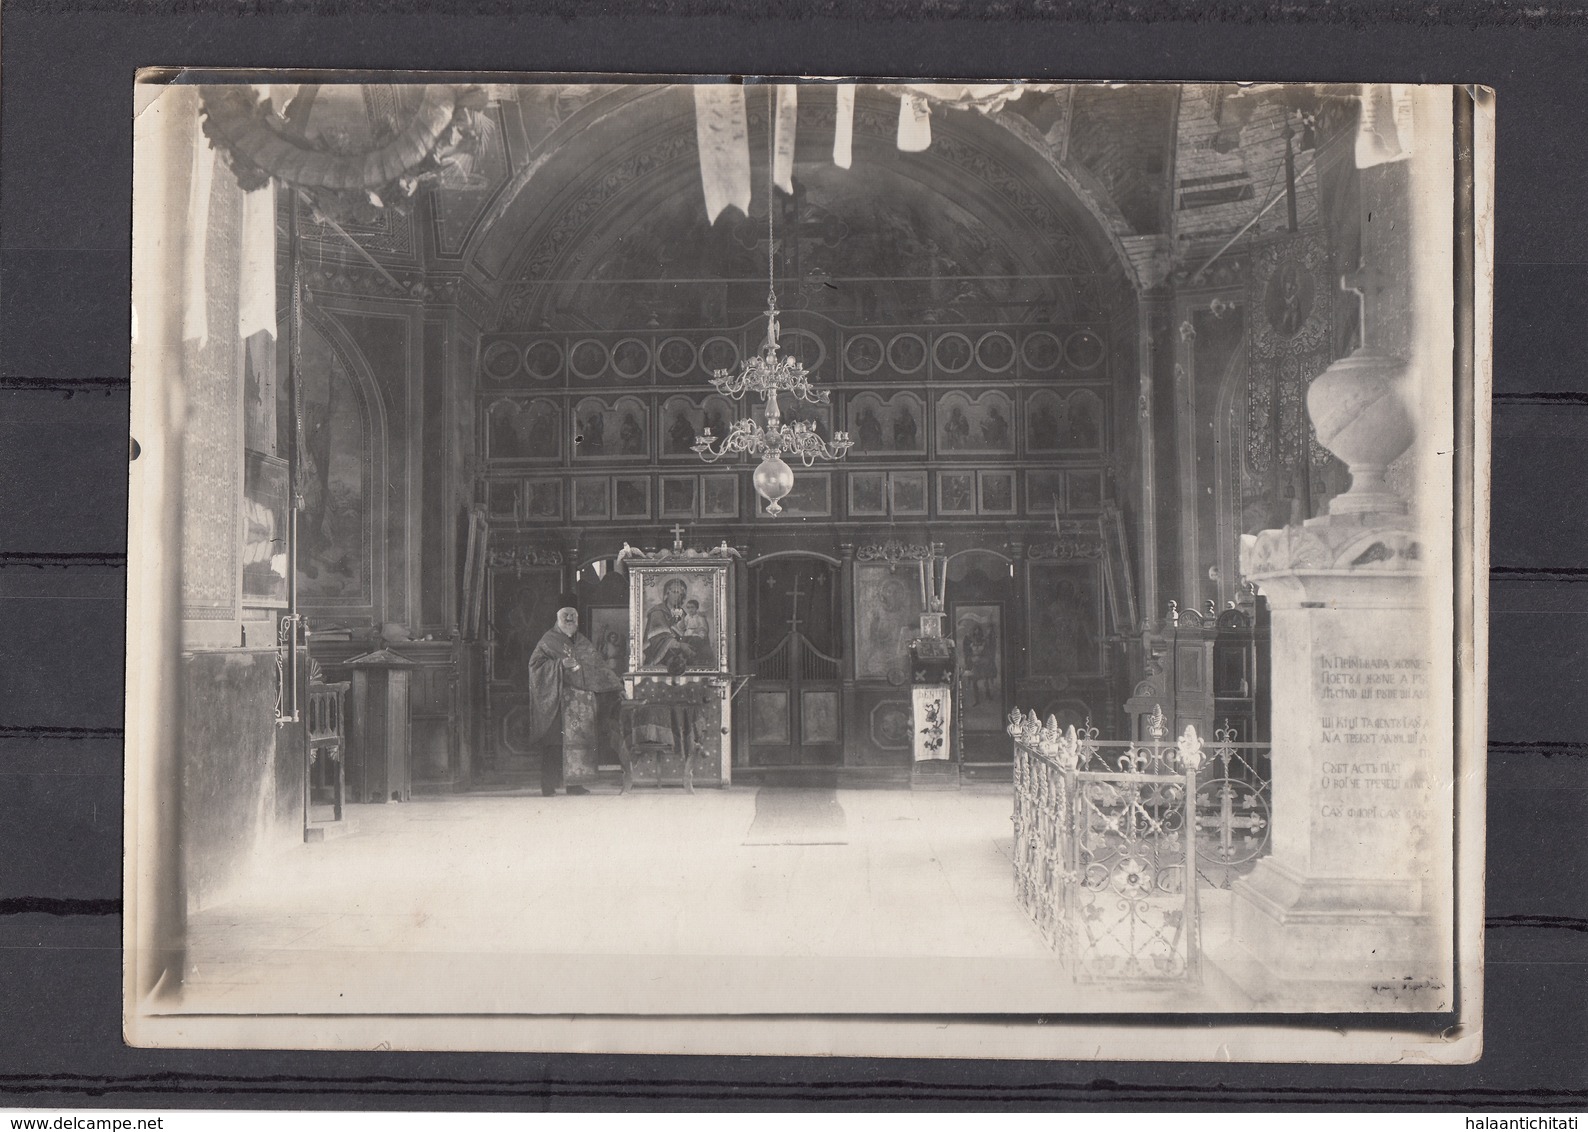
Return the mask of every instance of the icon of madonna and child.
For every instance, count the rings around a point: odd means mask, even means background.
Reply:
[[[712,577],[703,577],[693,586],[684,577],[673,575],[661,580],[659,601],[649,577],[644,587],[645,611],[643,638],[643,662],[646,667],[661,667],[676,675],[690,668],[715,670],[719,667],[717,628],[711,618],[713,583]]]

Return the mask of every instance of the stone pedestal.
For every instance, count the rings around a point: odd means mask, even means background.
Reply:
[[[1450,803],[1432,789],[1440,766],[1432,741],[1443,730],[1441,700],[1449,681],[1433,668],[1434,643],[1423,549],[1405,516],[1350,511],[1259,535],[1243,548],[1243,572],[1268,597],[1272,618],[1273,849],[1248,877],[1234,884],[1232,929],[1235,938],[1274,978],[1291,987],[1313,981],[1356,984],[1364,1007],[1418,1008],[1435,986],[1448,986],[1447,949],[1436,941],[1434,900],[1445,881],[1432,831],[1442,826],[1433,807]]]

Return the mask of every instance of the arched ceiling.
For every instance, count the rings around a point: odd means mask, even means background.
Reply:
[[[902,153],[894,143],[899,101],[873,88],[861,88],[856,103],[852,168],[831,164],[835,103],[830,88],[801,89],[793,197],[776,194],[776,257],[780,303],[787,309],[816,310],[844,323],[1034,321],[1094,318],[1123,296],[1132,278],[1121,254],[1119,218],[1042,151],[1046,139],[1031,130],[1010,130],[976,111],[935,111],[932,144],[924,153]],[[764,308],[766,273],[766,105],[762,88],[747,87],[753,191],[749,218],[730,208],[713,226],[706,222],[691,96],[687,87],[612,87],[564,120],[542,143],[476,228],[465,251],[465,269],[494,303],[499,328],[736,325]]]

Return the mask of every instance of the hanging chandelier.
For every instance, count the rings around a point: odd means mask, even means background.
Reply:
[[[751,479],[758,494],[767,501],[766,512],[774,517],[783,511],[780,501],[793,489],[794,474],[785,456],[797,457],[809,468],[818,460],[840,460],[854,443],[845,431],[835,431],[831,441],[823,439],[810,421],[783,422],[778,397],[785,392],[798,400],[824,404],[830,402],[830,392],[812,388],[806,368],[793,356],[778,357],[780,328],[775,287],[773,210],[773,132],[772,87],[768,86],[767,266],[768,282],[767,334],[759,351],[745,360],[737,376],[725,369],[715,370],[710,383],[724,396],[738,401],[751,393],[763,398],[765,425],[751,418],[736,421],[721,438],[706,427],[691,448],[709,464],[730,456],[747,455],[760,461]]]

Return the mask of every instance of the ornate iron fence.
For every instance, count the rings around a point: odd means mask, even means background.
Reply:
[[[1215,731],[1213,743],[1205,748],[1196,791],[1197,873],[1202,883],[1214,888],[1229,889],[1234,879],[1251,871],[1259,858],[1267,854],[1271,846],[1271,753],[1268,744],[1235,742],[1236,729],[1226,726]]]
[[[1183,982],[1200,980],[1198,886],[1195,881],[1197,773],[1204,747],[1190,726],[1176,742],[1166,741],[1161,723],[1144,743],[1099,742],[1095,729],[1058,728],[1052,716],[1044,726],[1033,713],[1024,717],[1012,711],[1008,730],[1015,743],[1014,857],[1017,897],[1078,982]]]

